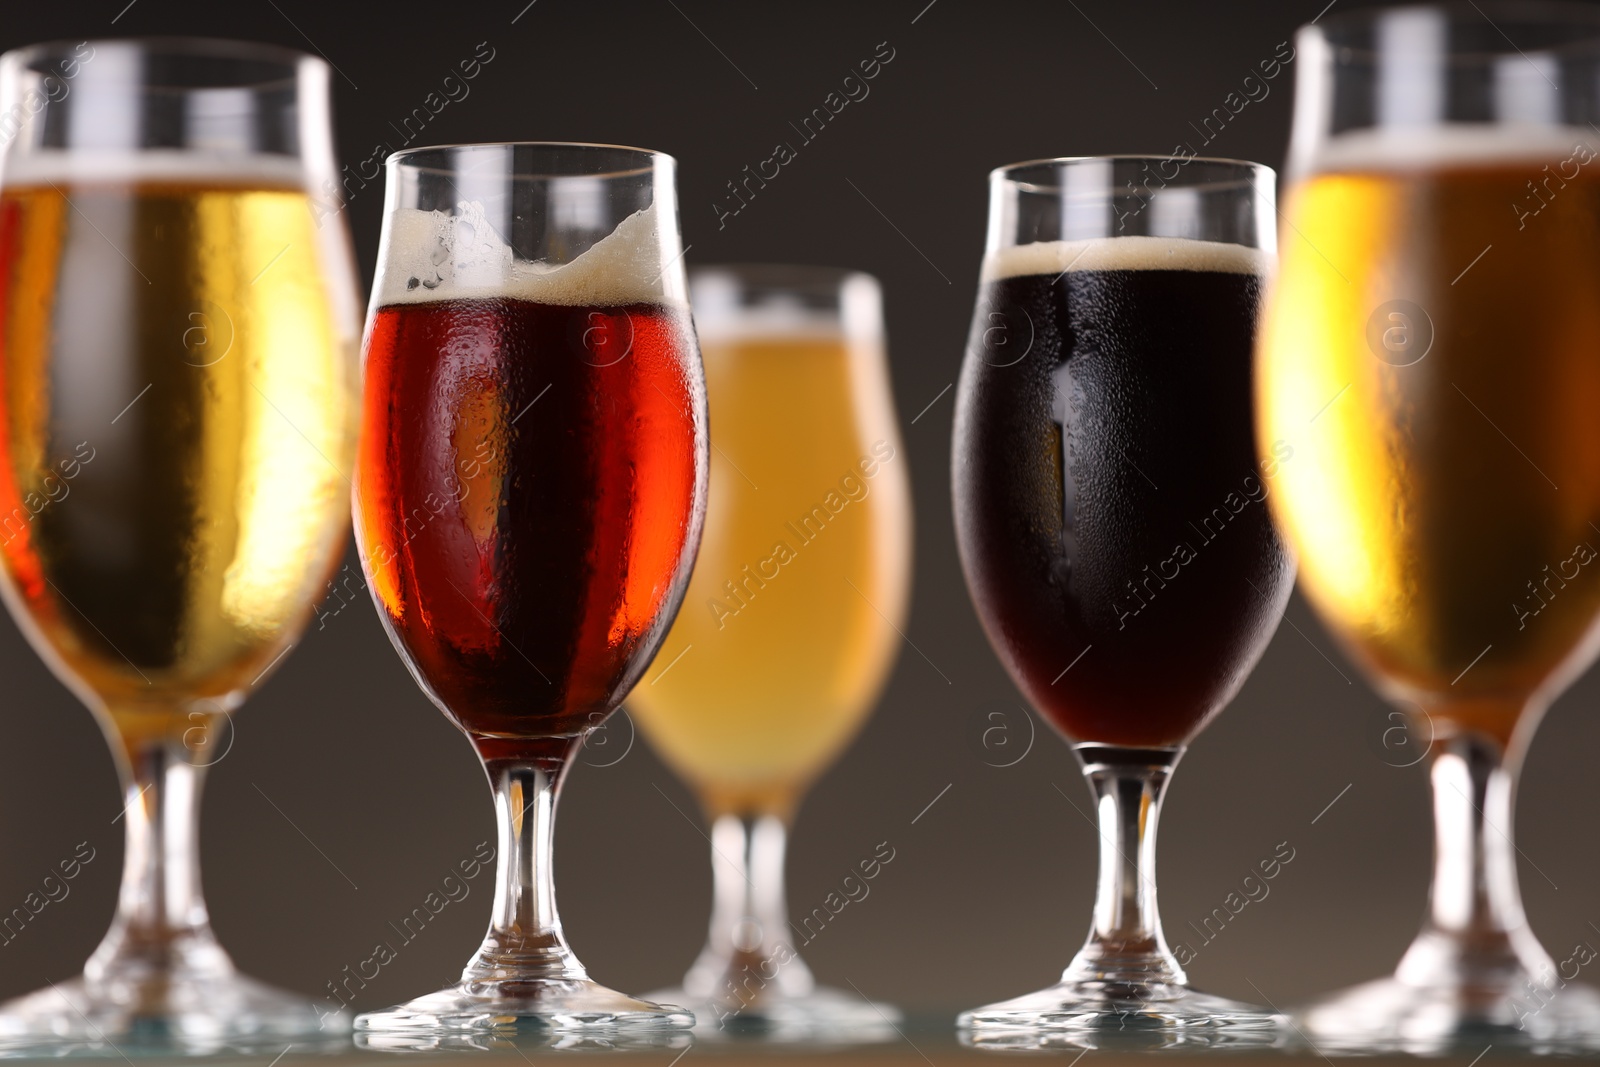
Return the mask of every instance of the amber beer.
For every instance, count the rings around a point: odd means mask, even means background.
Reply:
[[[1305,590],[1395,697],[1428,709],[1438,734],[1466,725],[1507,741],[1525,703],[1566,684],[1573,663],[1586,663],[1600,597],[1600,418],[1600,165],[1590,131],[1536,137],[1478,131],[1389,140],[1354,135],[1334,140],[1319,171],[1299,182],[1288,199],[1282,270],[1262,334],[1258,378],[1260,439],[1291,441],[1295,451],[1271,500],[1289,538],[1300,546]]]
[[[622,264],[605,265],[630,236],[622,228],[574,261],[545,275],[478,288],[445,284],[439,297],[399,276],[374,310],[365,351],[366,407],[357,483],[357,520],[372,588],[392,638],[435,703],[472,738],[485,758],[526,751],[531,739],[569,739],[597,725],[639,679],[666,628],[688,573],[702,500],[695,488],[705,460],[696,438],[705,417],[689,309]],[[391,225],[404,243],[410,212]]]
[[[909,584],[911,535],[907,465],[899,450],[880,337],[852,338],[834,321],[831,327],[798,319],[742,330],[703,320],[701,341],[714,426],[707,526],[684,605],[645,681],[629,697],[629,707],[666,760],[696,788],[710,813],[788,813],[810,782],[830,763],[868,715],[895,657]]]
[[[341,306],[343,254],[315,226],[306,194],[292,182],[273,183],[271,159],[249,160],[249,174],[129,159],[127,166],[52,168],[47,157],[16,161],[0,200],[0,388],[7,430],[0,438],[0,542],[12,597],[42,653],[65,666],[91,703],[111,713],[125,743],[194,729],[193,712],[227,709],[295,637],[342,546],[348,519],[346,475],[354,444],[354,338],[345,334],[354,310]]]
[[[1250,356],[1268,254],[1238,245],[1151,237],[1123,237],[1084,242],[1048,242],[1003,249],[987,260],[956,412],[953,481],[957,534],[969,587],[991,641],[1036,708],[1073,742],[1180,749],[1232,698],[1275,629],[1293,574],[1265,507],[1275,473],[1291,453],[1279,448],[1257,465],[1250,434]]]

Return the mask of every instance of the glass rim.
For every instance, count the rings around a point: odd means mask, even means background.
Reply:
[[[1457,66],[1480,65],[1512,55],[1527,55],[1529,51],[1506,38],[1501,22],[1515,22],[1525,26],[1561,26],[1586,27],[1592,31],[1588,35],[1548,47],[1532,47],[1533,54],[1567,54],[1600,52],[1600,7],[1568,0],[1483,0],[1482,4],[1460,0],[1363,8],[1335,13],[1324,20],[1303,25],[1295,32],[1298,39],[1319,39],[1340,52],[1334,62],[1369,61],[1380,55],[1377,49],[1340,42],[1330,31],[1375,25],[1383,18],[1399,14],[1430,12],[1443,16],[1449,24],[1465,21],[1484,24],[1500,32],[1504,48],[1459,51],[1446,47],[1441,55],[1445,63]]]
[[[677,158],[665,152],[633,146],[600,142],[552,141],[509,141],[465,142],[409,147],[391,153],[385,160],[386,165],[415,172],[449,175],[457,171],[417,161],[418,157],[437,152],[440,156],[522,148],[587,152],[612,152],[636,155],[641,161],[638,166],[611,168],[591,173],[511,174],[511,180],[528,181],[570,177],[615,178],[635,177],[651,173],[660,160],[676,166]]]
[[[700,340],[722,341],[737,337],[796,338],[841,338],[848,341],[884,340],[883,304],[884,288],[877,276],[859,269],[806,264],[753,262],[696,265],[688,269],[688,293]]]
[[[1255,161],[1226,157],[1192,156],[1187,157],[1164,154],[1115,154],[1109,155],[1059,156],[1028,160],[997,167],[990,171],[988,177],[992,183],[1007,183],[1018,186],[1028,186],[1038,189],[1061,188],[1043,183],[1021,179],[1019,173],[1028,169],[1052,167],[1061,168],[1090,163],[1108,163],[1175,162],[1182,168],[1195,164],[1229,167],[1255,175],[1263,175],[1275,180],[1278,172],[1269,165]],[[1181,183],[1173,179],[1170,184],[1193,188],[1206,182]]]
[[[271,43],[210,36],[156,35],[139,37],[70,39],[60,38],[31,43],[0,53],[0,63],[7,66],[20,65],[26,69],[41,59],[54,56],[74,57],[76,48],[86,44],[97,53],[101,49],[135,51],[168,55],[241,60],[280,64],[285,68],[282,76],[243,81],[214,88],[258,89],[293,82],[295,69],[307,63],[329,70],[328,62],[314,54],[290,47]],[[190,92],[207,87],[147,85],[134,89],[141,92]]]

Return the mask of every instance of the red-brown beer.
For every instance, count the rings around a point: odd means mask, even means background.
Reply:
[[[365,415],[356,492],[358,526],[370,579],[391,637],[424,690],[487,755],[526,748],[507,741],[572,737],[603,719],[642,675],[672,620],[689,576],[704,506],[705,422],[703,380],[687,309],[669,305],[565,306],[516,299],[478,297],[382,306],[374,313],[366,349]]]

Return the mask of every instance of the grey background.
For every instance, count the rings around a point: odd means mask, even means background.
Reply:
[[[337,66],[337,130],[344,161],[361,161],[481,41],[496,51],[466,99],[448,106],[426,129],[422,142],[566,138],[643,145],[677,154],[690,261],[785,260],[866,268],[885,282],[895,388],[913,476],[917,514],[915,599],[905,647],[877,716],[806,801],[795,833],[789,887],[795,910],[810,910],[881,840],[895,848],[894,862],[806,951],[820,979],[915,1008],[957,1009],[1048,983],[1082,941],[1090,910],[1095,842],[1086,794],[1066,745],[1027,718],[977,625],[959,575],[949,514],[948,455],[952,397],[980,261],[989,168],[1044,155],[1168,151],[1327,0],[1026,3],[738,4],[680,0],[337,4],[292,0],[183,5],[164,0],[11,5],[0,25],[4,48],[44,38],[187,33],[245,37],[322,50]],[[468,745],[414,687],[364,600],[314,626],[238,718],[236,747],[212,772],[204,813],[205,881],[218,933],[244,970],[312,994],[370,952],[493,828],[487,788]],[[1182,763],[1164,818],[1161,882],[1168,935],[1179,941],[1282,841],[1295,859],[1194,961],[1191,976],[1214,992],[1283,1004],[1389,970],[1421,918],[1430,854],[1425,776],[1405,749],[1384,748],[1385,710],[1297,597],[1254,677]],[[83,840],[98,857],[16,940],[0,947],[0,996],[75,974],[109,922],[121,860],[120,801],[108,752],[88,713],[53,679],[9,623],[0,625],[0,912],[13,907]],[[641,742],[611,767],[578,766],[563,801],[558,843],[560,892],[571,940],[598,979],[635,991],[675,981],[700,945],[708,911],[709,859],[692,798]],[[1580,940],[1600,944],[1600,860],[1594,851],[1600,682],[1591,672],[1557,703],[1533,746],[1518,814],[1523,885],[1533,926],[1559,960]],[[485,873],[361,993],[357,1007],[381,1006],[452,980],[482,934],[491,886]],[[721,231],[711,203],[883,40],[896,50],[864,100],[853,105]],[[1207,153],[1280,163],[1289,125],[1293,65],[1219,134]],[[363,280],[371,277],[382,194],[374,184],[349,204]]]

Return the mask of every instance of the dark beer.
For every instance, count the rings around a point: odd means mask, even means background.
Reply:
[[[568,307],[500,296],[384,305],[375,312],[366,349],[366,411],[359,466],[358,521],[371,581],[392,638],[429,696],[490,756],[498,739],[567,738],[599,723],[641,676],[669,625],[689,575],[703,502],[704,391],[687,308],[657,303]]]
[[[1034,705],[1071,741],[1134,747],[1180,747],[1235,694],[1275,630],[1294,571],[1272,527],[1266,502],[1276,465],[1293,453],[1286,443],[1258,468],[1251,432],[1251,351],[1262,282],[1258,260],[1233,247],[1177,241],[1189,269],[1172,269],[1153,238],[1131,238],[1152,243],[1131,254],[1085,258],[1092,268],[1043,273],[986,270],[959,392],[954,441],[955,518],[965,573],[990,641]]]

